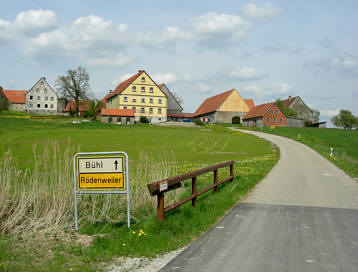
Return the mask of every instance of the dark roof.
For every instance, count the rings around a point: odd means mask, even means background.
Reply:
[[[194,116],[198,116],[217,111],[220,107],[225,101],[232,93],[235,90],[233,89],[230,90],[225,92],[208,98],[204,101],[196,111],[194,114]]]
[[[243,118],[244,119],[248,119],[253,118],[260,117],[264,116],[267,111],[276,103],[274,102],[269,103],[263,104],[256,106],[249,111]]]

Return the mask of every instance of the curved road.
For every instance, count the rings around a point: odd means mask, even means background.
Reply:
[[[316,152],[302,144],[283,137],[251,131],[241,131],[259,136],[272,142],[279,146],[281,154],[279,162],[267,176],[263,179],[243,202],[239,202],[228,214],[209,231],[192,244],[164,267],[160,271],[267,271],[320,271],[328,272],[345,271],[354,272],[358,271],[358,184],[346,174]]]

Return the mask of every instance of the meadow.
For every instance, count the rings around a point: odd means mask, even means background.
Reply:
[[[348,130],[332,128],[294,128],[276,127],[272,129],[268,126],[263,127],[263,132],[270,133],[293,139],[309,146],[325,157],[352,177],[358,179],[358,130]],[[259,128],[249,128],[259,131],[261,131]],[[332,157],[331,154],[331,148],[333,148]]]
[[[151,256],[179,248],[189,243],[210,227],[233,205],[265,176],[278,160],[279,152],[274,145],[256,137],[237,132],[218,126],[211,126],[194,128],[162,127],[151,125],[112,125],[95,122],[73,124],[71,118],[45,119],[30,118],[26,115],[4,112],[0,114],[0,187],[0,271],[98,271],[106,268],[107,263],[121,256]],[[125,197],[105,195],[91,195],[79,196],[79,232],[74,232],[72,158],[76,152],[125,151],[129,157],[129,164],[131,199],[131,230],[126,228]],[[228,160],[235,160],[235,178],[233,182],[221,186],[219,195],[209,192],[198,198],[198,206],[192,208],[189,203],[167,214],[165,222],[157,223],[155,211],[156,198],[150,196],[145,184]],[[186,195],[191,186],[185,186],[169,195],[172,202]],[[212,183],[212,176],[208,175],[199,178],[199,184]],[[218,173],[226,176],[228,169]]]

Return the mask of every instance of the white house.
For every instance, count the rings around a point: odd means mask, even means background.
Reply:
[[[28,112],[43,114],[56,114],[58,105],[58,99],[57,95],[50,85],[47,83],[46,78],[42,77],[29,91],[26,95],[26,101],[25,110]]]

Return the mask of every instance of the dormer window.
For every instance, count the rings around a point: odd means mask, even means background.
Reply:
[[[141,77],[141,82],[145,82],[145,77]]]

